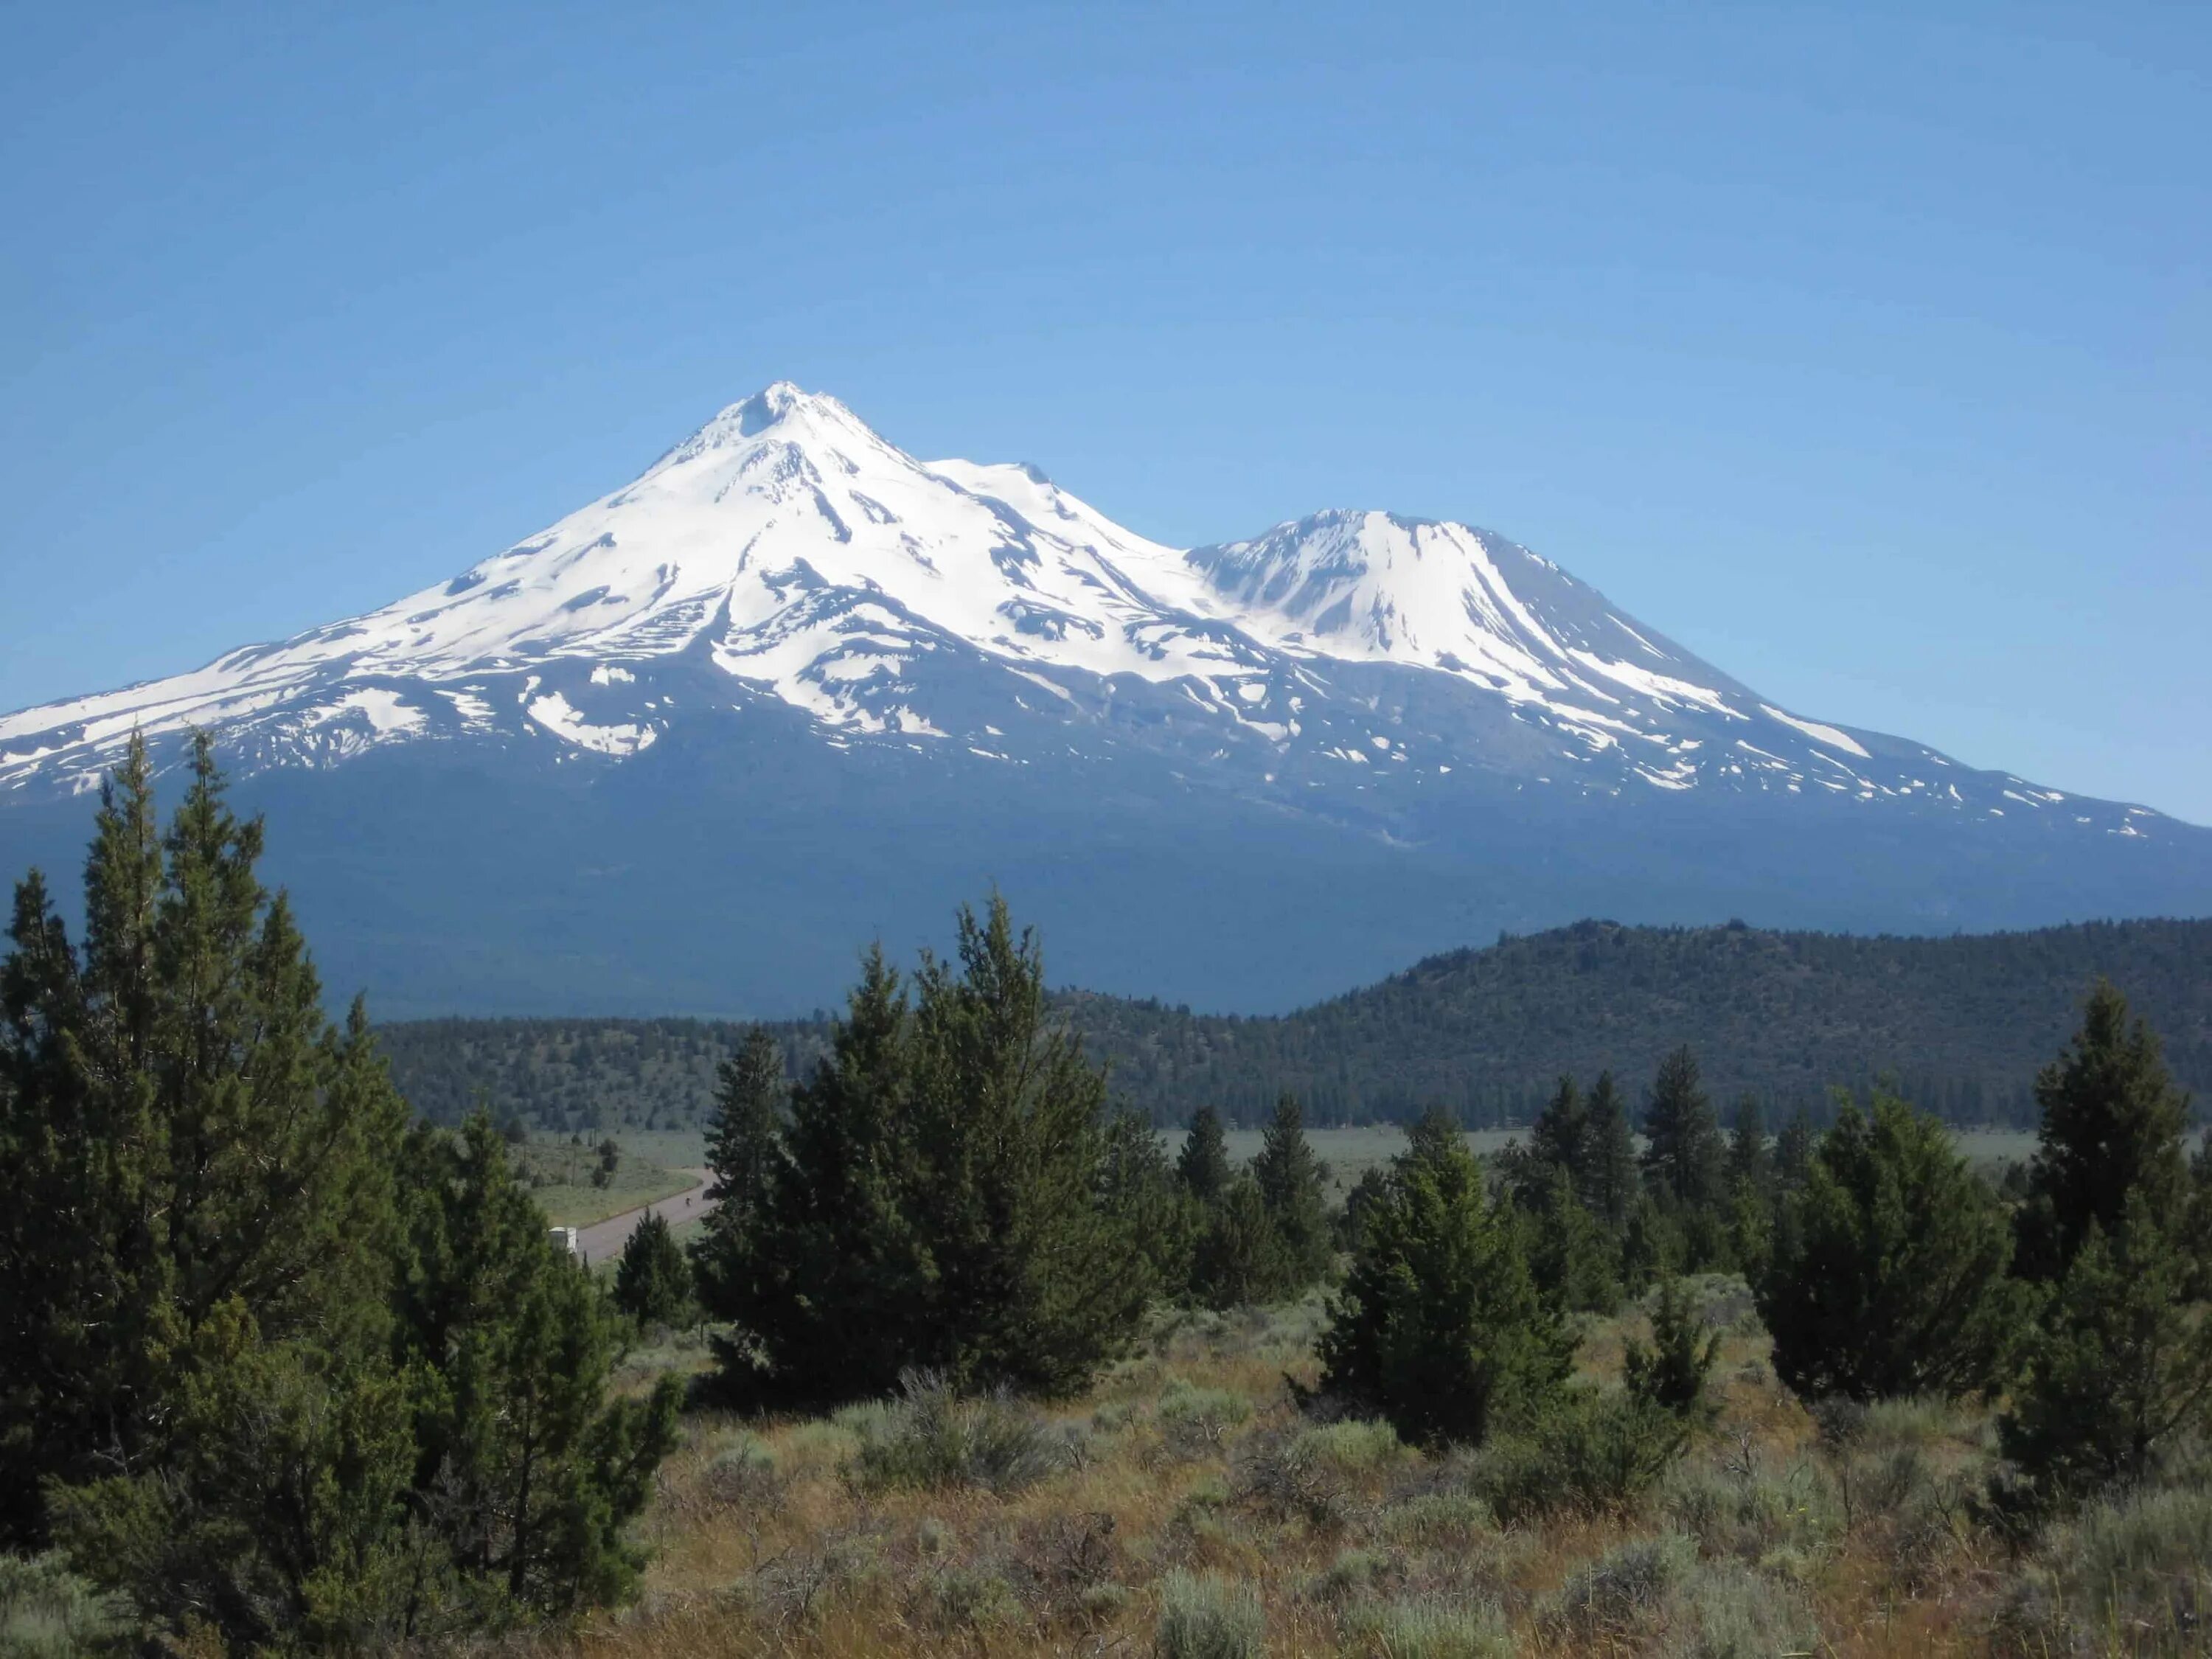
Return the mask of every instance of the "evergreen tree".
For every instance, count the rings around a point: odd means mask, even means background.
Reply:
[[[1778,1135],[1773,1157],[1774,1176],[1778,1189],[1784,1194],[1801,1190],[1808,1178],[1819,1138],[1809,1113],[1801,1106]]]
[[[724,1134],[732,1150],[714,1168],[716,1182],[746,1188],[757,1131],[774,1138],[756,1206],[711,1212],[695,1253],[699,1292],[707,1312],[737,1327],[734,1337],[715,1339],[721,1386],[737,1404],[748,1407],[805,1405],[884,1395],[933,1348],[928,1325],[935,1271],[914,1220],[918,1176],[911,1100],[911,1009],[899,975],[876,946],[867,952],[844,1017],[834,1024],[829,1052],[791,1096],[788,1120],[779,1130],[760,1117],[755,1132]]]
[[[1624,1382],[1629,1396],[1693,1422],[1705,1423],[1717,1413],[1706,1397],[1706,1383],[1718,1355],[1723,1334],[1708,1330],[1679,1278],[1662,1280],[1650,1313],[1652,1333],[1650,1346],[1632,1337],[1624,1350]]]
[[[648,1212],[633,1230],[618,1260],[613,1293],[614,1304],[642,1328],[684,1323],[693,1310],[693,1286],[690,1266],[665,1219],[658,1212]]]
[[[878,951],[870,954],[827,1055],[793,1095],[756,1224],[725,1227],[700,1257],[708,1310],[736,1324],[736,1334],[716,1343],[725,1388],[743,1405],[809,1405],[887,1392],[906,1369],[938,1370],[959,1386],[1061,1393],[1078,1385],[1130,1334],[1157,1283],[1147,1244],[1133,1234],[1145,1207],[1132,1194],[1144,1178],[1125,1131],[1110,1129],[1103,1110],[1104,1078],[1048,1012],[1034,935],[1016,935],[1003,902],[995,898],[985,920],[962,908],[957,968],[925,955],[912,1004]]]
[[[1586,1176],[1578,1180],[1578,1193],[1587,1208],[1615,1232],[1626,1228],[1641,1191],[1633,1134],[1626,1105],[1610,1070],[1601,1073],[1589,1095],[1585,1112],[1585,1138],[1589,1159]]]
[[[105,795],[87,872],[87,944],[74,952],[34,877],[17,892],[14,951],[0,969],[0,1162],[12,1184],[0,1221],[0,1445],[8,1527],[18,1540],[54,1535],[85,1577],[127,1598],[158,1638],[204,1629],[231,1651],[394,1649],[520,1615],[563,1613],[626,1593],[637,1562],[619,1533],[641,1507],[674,1426],[674,1384],[647,1401],[606,1405],[606,1316],[588,1279],[550,1246],[543,1217],[516,1185],[498,1132],[480,1115],[459,1151],[427,1129],[410,1135],[357,1003],[343,1033],[331,1028],[287,906],[256,880],[261,829],[231,816],[205,739],[169,834],[154,838],[149,766],[139,744]]]
[[[1773,1182],[1773,1166],[1767,1144],[1763,1115],[1757,1097],[1747,1093],[1739,1099],[1734,1111],[1726,1162],[1727,1185],[1732,1195],[1747,1194],[1762,1201],[1769,1196]]]
[[[228,1652],[386,1652],[494,1620],[457,1591],[446,1540],[428,1527],[406,1525],[416,1459],[407,1378],[372,1360],[337,1364],[309,1341],[264,1342],[240,1304],[232,1302],[201,1328],[195,1345],[200,1363],[182,1372],[167,1401],[175,1429],[160,1468],[52,1488],[56,1531],[86,1578],[127,1601],[159,1651],[204,1651],[210,1635]]]
[[[756,1224],[766,1206],[778,1167],[781,1129],[787,1091],[781,1051],[773,1036],[763,1027],[749,1029],[738,1053],[720,1066],[714,1108],[706,1133],[707,1161],[714,1179],[706,1196],[720,1206],[729,1224],[740,1234]]]
[[[1280,1096],[1252,1171],[1282,1258],[1281,1293],[1294,1292],[1321,1281],[1328,1273],[1335,1255],[1325,1194],[1328,1169],[1312,1152],[1304,1133],[1302,1111],[1297,1100],[1286,1092]]]
[[[1726,1256],[1748,1278],[1756,1280],[1768,1259],[1773,1224],[1773,1209],[1778,1193],[1771,1156],[1766,1144],[1763,1115],[1755,1096],[1741,1096],[1734,1112],[1726,1164]]]
[[[1627,1293],[1638,1297],[1663,1280],[1681,1273],[1689,1254],[1679,1220],[1648,1193],[1638,1194],[1622,1231],[1620,1248],[1621,1281]]]
[[[2194,1264],[2154,1215],[2148,1194],[2136,1190],[2111,1237],[2093,1218],[2033,1339],[2027,1368],[1999,1424],[2001,1446],[2035,1481],[2039,1495],[2053,1501],[2083,1497],[2102,1486],[2136,1480],[2149,1472],[2155,1451],[2185,1431],[2212,1427],[2212,1321],[2189,1297]]]
[[[1565,1170],[1579,1193],[1587,1190],[1592,1172],[1589,1142],[1590,1118],[1573,1077],[1562,1074],[1553,1094],[1532,1125],[1528,1154],[1538,1164]]]
[[[1201,1204],[1211,1205],[1219,1199],[1233,1177],[1221,1116],[1211,1104],[1201,1104],[1193,1114],[1184,1143],[1176,1162],[1177,1173],[1187,1191]]]
[[[385,1268],[393,1224],[392,1169],[405,1112],[377,1059],[358,1003],[342,1033],[326,1022],[316,978],[283,896],[270,896],[255,877],[263,828],[229,813],[209,744],[195,742],[186,794],[166,836],[157,838],[148,754],[135,738],[121,771],[104,787],[85,876],[86,942],[73,950],[35,872],[16,890],[10,956],[0,968],[0,1168],[8,1173],[9,1202],[0,1207],[0,1539],[34,1544],[47,1528],[41,1482],[75,1482],[118,1469],[160,1468],[176,1449],[177,1400],[187,1375],[261,1344],[307,1343],[311,1366],[342,1367],[381,1344],[389,1317]]]
[[[738,1052],[720,1067],[714,1109],[706,1132],[706,1157],[710,1179],[705,1196],[712,1205],[690,1250],[700,1298],[722,1318],[742,1318],[752,1309],[760,1290],[745,1281],[760,1260],[760,1241],[783,1162],[782,1118],[787,1091],[781,1051],[767,1030],[757,1026],[749,1030]]]
[[[2110,1237],[2119,1227],[2131,1198],[2140,1193],[2154,1217],[2170,1218],[2180,1214],[2188,1199],[2188,1169],[2183,1145],[2189,1110],[2188,1097],[2176,1088],[2161,1059],[2158,1040],[2141,1019],[2130,1021],[2126,1000],[2109,982],[2099,981],[2086,1000],[2082,1024],[2066,1052],[2039,1073],[2033,1093],[2041,1115],[2038,1149],[2028,1170],[2028,1198],[2019,1217],[2020,1270],[2029,1278],[2061,1280],[2094,1223]]]
[[[1106,1149],[1104,1073],[1084,1057],[1079,1041],[1048,1014],[1041,952],[1030,929],[1016,935],[1004,899],[995,895],[983,920],[963,906],[958,924],[959,970],[926,955],[917,979],[913,1081],[919,1185],[913,1219],[936,1274],[929,1307],[937,1352],[921,1357],[964,1384],[1060,1395],[1078,1387],[1133,1333],[1152,1287],[1128,1269],[1135,1251],[1102,1199]]]
[[[1361,1219],[1363,1239],[1319,1346],[1324,1392],[1389,1419],[1402,1436],[1415,1443],[1478,1443],[1501,1420],[1538,1414],[1558,1399],[1571,1368],[1574,1341],[1531,1280],[1511,1214],[1489,1201],[1481,1170],[1450,1119],[1433,1112],[1413,1131],[1408,1148],[1394,1161],[1386,1183]]]
[[[1292,1287],[1294,1272],[1287,1249],[1256,1180],[1249,1171],[1237,1174],[1213,1204],[1205,1207],[1203,1223],[1196,1238],[1190,1278],[1192,1295],[1201,1305],[1218,1310],[1262,1304],[1277,1299]]]
[[[2190,1164],[2190,1197],[2179,1235],[2180,1246],[2193,1268],[2188,1295],[2191,1301],[2212,1301],[2212,1129],[2207,1129]]]
[[[625,1598],[642,1561],[622,1534],[651,1494],[653,1470],[675,1442],[680,1386],[665,1377],[645,1400],[606,1398],[616,1347],[614,1318],[586,1272],[550,1242],[543,1215],[514,1179],[502,1142],[481,1113],[454,1136],[424,1129],[411,1136],[407,1159],[408,1237],[398,1359],[415,1376],[416,1504],[445,1545],[465,1600],[549,1616]]]
[[[1346,1194],[1345,1204],[1337,1218],[1337,1248],[1346,1253],[1358,1253],[1365,1237],[1364,1221],[1388,1191],[1389,1172],[1386,1167],[1376,1165],[1364,1170]]]
[[[1151,1295],[1178,1297],[1190,1290],[1194,1243],[1203,1214],[1184,1189],[1149,1119],[1133,1110],[1115,1112],[1106,1128],[1101,1200],[1131,1246]]]
[[[1792,1224],[1778,1235],[1774,1255],[1756,1288],[1759,1311],[1773,1337],[1775,1371],[1796,1392],[1808,1399],[1837,1393],[1859,1401],[1931,1392],[1957,1396],[1988,1389],[1999,1380],[2027,1314],[2019,1288],[2007,1277],[2011,1246],[2003,1210],[1990,1188],[1972,1170],[1940,1122],[1893,1098],[1876,1097],[1870,1120],[1848,1100],[1820,1147],[1802,1191],[1788,1203]]]
[[[1686,1047],[1674,1050],[1662,1061],[1647,1107],[1644,1127],[1647,1145],[1640,1160],[1645,1181],[1662,1203],[1684,1212],[1717,1205],[1724,1192],[1725,1153],[1720,1129],[1710,1099],[1702,1088],[1698,1061]]]
[[[1580,1201],[1570,1170],[1557,1164],[1537,1164],[1534,1175],[1516,1193],[1516,1202],[1523,1218],[1524,1245],[1531,1275],[1537,1286],[1556,1306],[1566,1311],[1609,1313],[1618,1305],[1621,1295],[1616,1247],[1610,1235]]]

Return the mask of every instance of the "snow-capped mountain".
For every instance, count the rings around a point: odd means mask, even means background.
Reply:
[[[1528,550],[1473,528],[1370,512],[1325,512],[1245,541],[1184,551],[1124,530],[1030,467],[912,459],[832,399],[781,382],[721,412],[632,483],[441,585],[281,643],[240,649],[197,672],[0,718],[0,786],[94,782],[134,727],[153,735],[211,726],[246,767],[335,764],[378,745],[501,732],[617,761],[651,747],[696,697],[778,700],[809,715],[822,742],[891,736],[1008,753],[1005,729],[981,720],[1002,699],[1079,730],[1123,681],[1178,692],[1194,721],[1279,769],[1331,759],[1353,789],[1380,767],[1477,768],[1595,787],[1812,788],[1860,796],[1919,796],[1952,811],[2060,811],[2128,834],[2149,812],[2106,810],[2010,779],[1981,780],[1933,750],[1799,717],[1771,705]],[[1475,738],[1340,707],[1334,673],[1350,664],[1419,668],[1481,692],[1523,731]],[[944,687],[940,655],[1005,678],[995,696]]]
[[[2038,860],[2097,860],[2111,840],[2168,842],[2202,861],[2205,835],[2141,808],[2088,800],[1965,766],[1921,744],[1792,714],[1705,663],[1545,559],[1485,531],[1368,511],[1327,511],[1239,542],[1184,550],[1146,540],[1025,466],[914,459],[832,399],[781,383],[725,410],[626,486],[442,584],[283,642],[241,648],[194,672],[0,717],[0,802],[64,799],[93,787],[137,729],[168,753],[191,726],[213,729],[236,777],[322,775],[409,757],[520,775],[559,769],[618,799],[636,779],[800,766],[834,794],[890,764],[956,766],[988,822],[992,769],[1052,776],[1051,793],[1139,798],[1170,844],[1188,827],[1170,803],[1206,797],[1209,811],[1487,864],[1482,851],[1565,811],[1536,862],[1554,862],[1578,801],[1686,822],[1668,800],[1695,799],[1699,879],[1734,864],[1725,803],[1765,800],[1781,811],[1736,817],[1742,834],[1891,842],[1928,827],[2035,823]],[[1930,922],[1974,919],[1938,888],[1893,898]],[[1851,809],[1792,817],[1791,799]],[[1868,924],[1897,925],[1893,904],[1875,906]]]

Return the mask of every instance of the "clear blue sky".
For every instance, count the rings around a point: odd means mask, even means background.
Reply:
[[[1031,460],[1126,524],[1180,544],[1230,538],[1328,504],[1466,519],[1529,544],[1768,696],[1811,715],[1900,732],[2058,787],[2212,817],[2212,7],[1859,5],[1290,7],[10,6],[0,26],[0,708],[152,676],[380,603],[460,568],[624,480],[718,406],[782,376],[833,392],[915,453]]]

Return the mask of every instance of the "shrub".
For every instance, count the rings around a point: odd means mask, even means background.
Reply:
[[[1155,1652],[1159,1659],[1258,1659],[1263,1650],[1265,1620],[1260,1597],[1252,1586],[1217,1577],[1175,1571],[1162,1582],[1160,1613],[1155,1633]]]
[[[1771,1659],[1776,1655],[1822,1652],[1817,1625],[1802,1595],[1795,1589],[1735,1561],[1704,1565],[1684,1577],[1671,1596],[1659,1653],[1667,1659]]]
[[[1249,1437],[1239,1449],[1232,1469],[1236,1498],[1277,1516],[1297,1516],[1317,1528],[1340,1526],[1346,1517],[1352,1494],[1344,1471],[1319,1453],[1319,1443],[1309,1440],[1310,1431],[1286,1434],[1279,1431]]]
[[[1434,1491],[1419,1493],[1391,1506],[1382,1517],[1382,1530],[1393,1541],[1409,1546],[1429,1547],[1462,1547],[1476,1538],[1495,1530],[1495,1520],[1488,1504],[1472,1493],[1451,1491]]]
[[[1634,1509],[1672,1467],[1687,1443],[1691,1426],[1683,1418],[1647,1399],[1582,1387],[1568,1393],[1555,1407],[1519,1433],[1500,1437],[1475,1456],[1470,1466],[1470,1484],[1506,1522],[1530,1519],[1561,1510],[1616,1514]]]
[[[1170,1448],[1185,1455],[1222,1447],[1229,1429],[1249,1420],[1253,1413],[1252,1403],[1245,1395],[1231,1390],[1198,1387],[1177,1378],[1162,1394],[1155,1413]]]
[[[744,1432],[716,1452],[700,1478],[700,1491],[708,1502],[731,1508],[749,1509],[763,1506],[781,1493],[784,1483],[773,1455],[756,1437]]]
[[[1303,1458],[1346,1474],[1369,1473],[1389,1468],[1407,1457],[1409,1452],[1389,1422],[1371,1419],[1349,1419],[1304,1430],[1292,1444],[1295,1453]]]
[[[1695,1540],[1677,1533],[1625,1542],[1573,1572],[1540,1610],[1540,1622],[1548,1632],[1586,1644],[1632,1630],[1656,1617],[1697,1564]]]
[[[902,1380],[902,1394],[880,1417],[856,1416],[860,1443],[848,1466],[854,1483],[867,1491],[895,1487],[921,1490],[965,1486],[1000,1493],[1019,1490],[1054,1473],[1064,1461],[1054,1437],[1038,1414],[1002,1393],[963,1399],[940,1377],[912,1372]]]
[[[1540,1609],[1540,1622],[1548,1632],[1584,1649],[1626,1638],[1658,1638],[1655,1651],[1671,1659],[1771,1659],[1771,1655],[1820,1651],[1817,1630],[1804,1598],[1796,1588],[1732,1559],[1699,1565],[1694,1541],[1677,1533],[1624,1543],[1574,1574]]]
[[[1725,1468],[1679,1468],[1668,1481],[1662,1498],[1663,1512],[1675,1527],[1694,1538],[1705,1558],[1734,1558],[1754,1564],[1769,1563],[1783,1554],[1799,1560],[1828,1546],[1844,1530],[1835,1490],[1817,1464],[1801,1460],[1778,1475],[1771,1475],[1747,1460]]]
[[[2212,1619],[2212,1492],[2167,1489],[2146,1491],[2092,1505],[2071,1523],[2051,1528],[2040,1543],[2039,1559],[2016,1576],[2000,1620],[2001,1647],[2024,1654],[2090,1644],[2100,1650],[2134,1655],[2197,1654]]]
[[[1370,1590],[1389,1565],[1389,1558],[1382,1552],[1353,1547],[1340,1552],[1325,1571],[1312,1582],[1308,1592],[1315,1600],[1328,1602],[1341,1602]]]
[[[912,1598],[916,1621],[933,1629],[948,1632],[1001,1628],[1015,1623],[1023,1616],[1022,1602],[1003,1575],[994,1571],[974,1567],[946,1566],[932,1571],[922,1577]]]
[[[1345,1652],[1379,1659],[1510,1659],[1516,1650],[1500,1610],[1489,1602],[1422,1596],[1355,1602],[1340,1616],[1340,1626]]]
[[[0,1652],[14,1659],[67,1659],[100,1649],[121,1638],[130,1627],[121,1605],[69,1570],[59,1553],[30,1558],[0,1555]]]

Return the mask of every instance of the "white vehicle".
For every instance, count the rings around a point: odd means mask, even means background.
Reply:
[[[555,1226],[549,1230],[550,1238],[556,1247],[565,1251],[569,1256],[580,1260],[582,1254],[578,1228],[572,1226]]]

